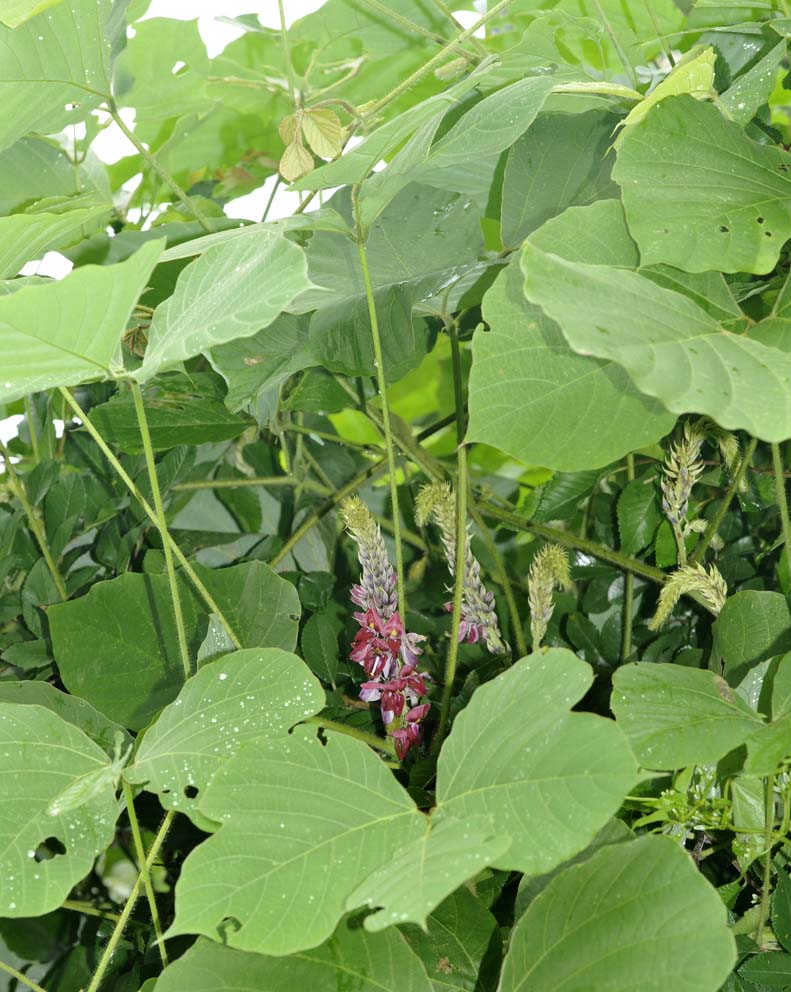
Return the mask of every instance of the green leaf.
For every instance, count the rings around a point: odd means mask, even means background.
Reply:
[[[555,84],[555,80],[548,76],[532,76],[518,81],[482,99],[433,145],[425,160],[412,174],[413,181],[471,193],[478,188],[478,170],[487,159],[491,160],[491,168],[484,168],[483,177],[494,171],[494,165],[500,153],[511,146],[532,124]],[[483,181],[482,188],[488,188],[488,182]]]
[[[663,518],[657,497],[653,475],[646,479],[634,480],[626,485],[618,498],[617,507],[618,526],[621,541],[620,550],[627,555],[635,555],[650,544],[657,529]]]
[[[724,673],[730,684],[735,685],[742,680],[750,668],[762,661],[791,650],[791,617],[786,599],[780,593],[752,590],[742,590],[729,597],[713,627],[714,643],[724,662]]]
[[[16,275],[27,261],[41,257],[46,251],[64,247],[93,231],[96,221],[109,213],[110,205],[103,203],[80,207],[75,204],[74,208],[57,213],[43,212],[15,214],[9,217],[0,217],[0,279],[6,279]]]
[[[208,395],[192,394],[181,389],[169,389],[167,379],[161,379],[157,386],[144,392],[144,401],[153,449],[159,451],[182,445],[194,445],[231,440],[237,437],[250,425],[250,421],[230,412],[223,403]],[[116,445],[126,452],[141,454],[143,446],[133,400],[129,392],[116,394],[106,403],[91,408],[91,421],[107,441]]]
[[[773,47],[758,61],[738,77],[734,83],[719,97],[720,104],[736,123],[746,126],[756,114],[760,106],[766,103],[775,85],[777,70],[787,53],[787,43],[785,39]]]
[[[76,270],[60,281],[45,285],[28,286],[0,299],[0,402],[8,402],[32,392],[104,378],[120,370],[120,342],[133,306],[145,286],[161,252],[163,241],[146,243],[127,260],[116,265],[101,267],[89,265]]]
[[[144,364],[137,374],[142,382],[162,370],[226,342],[250,336],[269,324],[302,292],[311,287],[303,250],[279,234],[268,230],[260,230],[258,237],[233,240],[209,249],[180,274],[174,294],[157,309],[150,330]]]
[[[495,918],[466,886],[462,886],[431,913],[427,919],[425,929],[407,925],[402,930],[409,944],[422,961],[430,978],[433,992],[473,992],[480,987],[478,983],[481,964],[498,926]]]
[[[739,969],[739,975],[752,982],[762,989],[776,989],[787,990],[791,981],[791,954],[779,951],[771,951],[755,955],[749,958]]]
[[[275,648],[253,649],[235,651],[206,665],[184,685],[177,698],[164,709],[137,749],[133,764],[126,769],[125,776],[130,782],[144,784],[149,791],[157,792],[164,807],[186,813],[201,826],[204,821],[194,816],[206,787],[222,763],[232,757],[248,742],[282,738],[296,722],[319,712],[324,704],[324,693],[303,662],[294,655]]]
[[[113,786],[108,782],[81,807],[52,815],[47,811],[52,801],[81,777],[100,770],[108,764],[107,754],[74,725],[43,706],[0,703],[0,779],[6,800],[0,830],[0,911],[5,918],[37,916],[56,909],[68,895],[71,888],[89,872],[96,856],[112,842],[119,809]],[[51,856],[37,860],[36,854],[41,844],[47,844]]]
[[[787,951],[791,946],[791,879],[785,870],[779,869],[777,873],[775,888],[772,898],[772,930],[779,941]]]
[[[623,666],[617,670],[613,678],[612,710],[643,767],[654,769],[675,769],[689,765],[714,763],[742,743],[763,724],[760,717],[734,692],[723,678],[713,672],[670,664],[637,663]]]
[[[437,801],[442,814],[462,819],[481,815],[493,817],[498,829],[512,837],[512,847],[493,865],[535,874],[547,871],[585,847],[612,814],[636,779],[636,764],[624,737],[613,722],[588,713],[569,712],[592,684],[592,669],[566,649],[553,649],[529,656],[477,690],[468,706],[458,716],[440,754],[437,770]],[[553,823],[552,831],[545,830],[548,817]]]
[[[40,706],[52,711],[65,721],[77,727],[104,750],[110,757],[114,754],[117,735],[122,733],[122,747],[125,751],[132,739],[120,725],[109,720],[83,699],[66,693],[45,682],[28,680],[21,682],[0,681],[0,702]]]
[[[342,914],[347,897],[371,871],[388,862],[413,832],[423,833],[425,819],[374,751],[354,739],[327,732],[325,745],[308,728],[299,728],[286,740],[247,746],[217,772],[198,807],[208,819],[223,823],[218,832],[194,850],[185,861],[176,892],[176,918],[168,934],[197,933],[227,942],[231,947],[281,955],[318,945],[331,934]]]
[[[210,359],[213,366],[225,379],[228,385],[226,403],[233,411],[248,403],[254,403],[263,391],[277,388],[291,375],[314,364],[309,348],[308,319],[302,315],[283,314],[265,329],[249,337],[238,339],[211,350]]]
[[[618,189],[609,177],[614,157],[607,154],[617,117],[601,110],[578,115],[542,113],[523,136],[513,144],[508,153],[503,181],[501,213],[502,241],[507,246],[517,246],[546,220],[560,213],[570,206],[618,195]]]
[[[427,916],[452,892],[467,879],[505,854],[511,844],[510,837],[501,834],[489,817],[473,817],[465,821],[445,816],[436,823],[429,821],[423,833],[397,851],[389,861],[373,872],[348,896],[346,907],[349,911],[364,906],[379,910],[365,917],[365,929],[375,932],[396,924],[411,922],[425,928]]]
[[[626,131],[612,176],[620,184],[630,230],[639,247],[643,265],[663,262],[694,273],[710,269],[766,273],[774,268],[783,244],[791,234],[791,157],[781,148],[760,144],[748,138],[738,124],[727,121],[713,104],[699,102],[688,96],[671,97],[654,107],[642,123]],[[683,162],[683,184],[677,181],[678,162]]]
[[[0,96],[3,112],[0,128],[0,149],[6,148],[30,132],[53,133],[85,119],[89,112],[105,100],[110,92],[108,74],[113,38],[108,37],[112,6],[111,0],[73,0],[69,3],[58,3],[36,15],[15,28],[0,27]],[[121,18],[116,18],[116,30],[121,27]]]
[[[744,765],[745,773],[760,776],[772,775],[779,770],[786,757],[791,753],[791,714],[786,714],[759,729],[746,740],[747,756]]]
[[[336,632],[334,626],[329,618],[321,613],[316,613],[307,620],[302,631],[300,642],[303,656],[313,672],[323,681],[334,685],[337,674],[339,661],[339,651]]]
[[[514,928],[498,992],[547,992],[560,989],[575,992],[604,988],[639,989],[643,992],[665,992],[670,988],[717,992],[736,960],[735,944],[726,924],[726,910],[715,890],[698,872],[688,855],[671,838],[647,836],[626,844],[605,847],[587,861],[564,871],[536,898]]]
[[[460,196],[412,184],[402,191],[372,225],[367,238],[366,249],[383,348],[384,367],[389,382],[396,381],[419,364],[428,349],[429,330],[419,313],[434,312],[428,302],[476,264],[483,247],[478,216]],[[310,278],[318,287],[298,300],[300,310],[317,309],[310,321],[310,347],[313,363],[349,375],[375,375],[373,347],[365,290],[357,247],[350,239],[321,231],[314,236],[307,250]]]
[[[198,21],[166,18],[153,18],[135,23],[135,33],[116,62],[114,69],[114,93],[118,106],[135,108],[137,130],[142,130],[143,139],[155,134],[162,120],[192,113],[206,112],[213,104],[207,93],[207,80],[210,69],[206,49],[198,30]]]
[[[51,607],[48,612],[54,654],[63,680],[69,691],[87,700],[109,718],[131,729],[141,729],[168,703],[176,697],[184,679],[167,576],[162,573],[128,573],[115,579],[95,583],[84,597]],[[300,605],[295,588],[261,562],[251,562],[222,569],[194,567],[245,647],[277,647],[290,651],[295,646]],[[208,609],[182,576],[180,582],[181,602],[190,657],[194,659],[207,631]]]
[[[616,363],[576,354],[570,349],[557,325],[524,299],[521,274],[517,265],[509,265],[484,297],[483,316],[491,329],[476,331],[473,342],[473,363],[470,379],[468,440],[490,444],[526,463],[564,471],[598,468],[613,462],[629,451],[651,444],[670,431],[675,418],[656,402],[638,393],[623,370]]]
[[[0,0],[0,22],[10,28],[15,28],[40,12],[63,1],[61,0]]]
[[[707,414],[726,429],[744,428],[764,440],[781,440],[791,435],[791,405],[788,401],[791,378],[791,357],[727,330],[686,296],[660,286],[639,272],[607,265],[576,262],[539,248],[535,242],[542,230],[525,243],[522,258],[526,296],[557,321],[573,350],[617,362],[625,368],[638,390],[658,398],[673,413],[695,412]],[[577,216],[581,223],[588,208],[582,208]],[[613,200],[611,209],[619,209]]]
[[[108,718],[133,730],[141,729],[176,695],[184,679],[168,579],[164,573],[127,573],[113,579],[95,583],[83,597],[48,608],[48,616],[54,654],[64,685],[72,693],[86,700]],[[205,624],[201,624],[200,605],[183,579],[180,583],[182,611],[191,658],[195,656],[205,633]]]
[[[395,929],[376,935],[341,924],[333,936],[322,946],[292,956],[272,957],[239,951],[201,938],[183,955],[168,967],[157,980],[157,992],[182,992],[187,988],[194,992],[236,992],[265,989],[269,992],[308,992],[336,992],[340,989],[353,988],[354,992],[431,992],[432,988],[422,964],[410,948],[403,935]]]

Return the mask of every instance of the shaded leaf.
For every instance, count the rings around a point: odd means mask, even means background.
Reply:
[[[739,125],[726,120],[716,106],[685,96],[671,97],[654,107],[642,123],[626,131],[612,176],[620,184],[630,230],[639,247],[643,264],[665,263],[694,272],[710,269],[764,273],[775,267],[781,247],[791,234],[791,156],[781,148],[760,144],[747,137]],[[684,182],[677,182],[677,162],[683,162]]]
[[[563,872],[535,899],[513,930],[498,992],[541,992],[563,988],[565,992],[584,992],[596,988],[638,988],[645,992],[665,992],[669,987],[699,992],[717,992],[736,960],[735,944],[726,923],[726,908],[713,888],[698,872],[686,853],[671,838],[647,836],[626,844],[606,847],[586,861]]]
[[[724,673],[729,682],[735,685],[743,679],[748,669],[768,658],[788,652],[791,648],[791,617],[786,599],[779,593],[754,590],[742,590],[729,597],[712,628],[716,647],[724,662]]]
[[[693,764],[715,763],[728,752],[740,745],[763,724],[760,717],[734,692],[723,678],[713,672],[676,665],[639,663],[622,666],[614,674],[611,708],[643,767],[654,769],[674,769]]]
[[[396,930],[373,934],[341,924],[335,934],[324,944],[315,949],[284,957],[272,957],[235,950],[201,938],[183,955],[168,967],[157,980],[157,992],[182,992],[186,987],[195,992],[239,992],[243,989],[265,989],[269,992],[292,992],[297,989],[313,992],[337,992],[353,983],[354,992],[431,992],[431,986],[422,965],[402,935]]]

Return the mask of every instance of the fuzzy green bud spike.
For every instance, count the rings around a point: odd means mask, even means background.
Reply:
[[[340,511],[348,531],[358,545],[358,555],[362,570],[360,582],[352,588],[352,600],[365,611],[372,609],[384,620],[389,619],[397,609],[397,577],[390,561],[379,526],[367,506],[355,495],[341,502]]]
[[[501,636],[492,593],[485,588],[480,572],[480,565],[472,552],[468,525],[467,523],[462,596],[462,613],[458,640],[474,643],[482,638],[490,652],[495,654],[505,652],[506,648]],[[416,501],[416,519],[421,527],[433,519],[439,530],[447,564],[451,575],[455,576],[456,564],[456,499],[452,489],[448,483],[432,483],[421,488]],[[452,604],[446,604],[446,609],[450,609]]]
[[[680,567],[666,582],[661,591],[655,615],[648,624],[649,629],[656,631],[665,623],[681,596],[690,593],[696,593],[701,596],[714,614],[719,615],[727,598],[727,584],[715,565],[710,565],[708,569],[699,563]]]
[[[703,472],[704,466],[700,456],[705,435],[702,420],[695,423],[686,422],[681,440],[673,443],[666,457],[661,485],[663,496],[662,504],[664,512],[674,529],[679,528],[687,515],[689,500],[693,486]]]
[[[570,575],[568,555],[565,550],[554,544],[545,544],[535,556],[528,573],[528,598],[531,617],[531,631],[533,651],[538,651],[546,631],[554,610],[554,600],[553,595],[555,588],[569,590],[574,587]]]

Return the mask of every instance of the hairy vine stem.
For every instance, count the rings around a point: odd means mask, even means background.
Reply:
[[[395,747],[391,737],[382,738],[355,727],[318,716],[306,718],[303,723],[317,726],[340,733],[360,741],[375,749],[390,755],[395,755]]]
[[[304,489],[312,489],[325,495],[331,491],[327,485],[308,479],[298,479],[291,476],[273,476],[269,477],[244,477],[224,479],[215,479],[195,480],[175,484],[169,488],[174,492],[183,492],[207,489],[231,489],[258,486],[279,487],[300,487]]]
[[[469,52],[468,52],[456,42],[450,41],[446,38],[412,21],[376,0],[362,0],[366,5],[387,17],[406,30],[417,34],[435,43],[446,47],[453,45],[458,54],[474,64],[479,60]],[[455,27],[458,31],[461,27],[450,12],[448,11]],[[435,4],[441,3],[443,0],[434,0]],[[483,54],[488,55],[488,51]]]
[[[789,520],[789,513],[786,492],[782,454],[779,443],[772,443],[771,447],[775,478],[776,497],[780,513],[782,526],[785,559],[788,572],[791,578],[791,524]]]
[[[112,451],[96,427],[68,389],[59,386],[59,391],[72,411],[93,439],[123,483],[135,498],[143,511],[155,525],[158,525],[157,515]],[[180,565],[211,612],[215,614],[236,648],[243,647],[240,638],[168,530],[167,542]]]
[[[21,972],[15,969],[11,966],[0,960],[0,971],[4,971],[12,978],[26,986],[34,992],[47,992],[41,986]]]
[[[165,840],[175,815],[174,811],[170,809],[165,816],[132,889],[90,982],[85,992],[97,992],[101,985],[108,967],[139,896],[143,881],[143,866],[146,871],[150,870]]]
[[[50,547],[43,524],[35,509],[28,498],[25,486],[23,481],[17,472],[7,448],[4,443],[0,440],[0,456],[2,456],[12,492],[21,503],[27,518],[29,526],[35,537],[60,598],[64,602],[68,600],[68,592]]]
[[[634,593],[634,574],[628,570],[624,575],[624,591],[621,651],[621,664],[626,663],[632,650],[632,636]],[[634,481],[635,476],[634,455],[630,452],[626,457],[626,473],[627,483]]]
[[[390,419],[390,413],[384,364],[384,360],[375,301],[365,246],[365,237],[360,212],[358,195],[359,190],[356,185],[352,190],[352,196],[358,253],[364,284],[372,337],[378,387],[382,406],[382,421],[385,439],[392,508],[397,580],[398,578],[398,606],[402,622],[406,622],[406,609],[403,552],[400,530],[400,513],[396,472],[395,449]]]
[[[161,959],[165,968],[169,963],[164,941],[156,899],[151,879],[150,872],[146,863],[146,854],[136,813],[134,807],[134,792],[126,780],[122,778],[122,786],[135,848],[135,853],[146,894]]]
[[[764,859],[761,896],[756,931],[756,942],[760,948],[762,943],[763,931],[769,916],[772,862],[772,853],[774,830],[774,817],[775,809],[774,790],[775,778],[773,774],[765,780],[766,795],[765,800],[764,842],[766,847]]]
[[[172,550],[169,539],[169,532],[156,469],[156,465],[147,418],[140,388],[136,381],[132,381],[131,388],[139,427],[141,434],[158,527],[161,536],[169,585],[177,632],[180,653],[185,679],[190,677],[191,667],[177,578],[174,565]]]
[[[177,198],[190,212],[207,233],[214,233],[214,226],[171,175],[167,171],[156,158],[126,125],[122,118],[114,101],[109,99],[108,106],[111,117],[125,136],[133,145],[163,183],[168,186]]]
[[[483,15],[472,25],[463,31],[427,62],[380,99],[364,104],[360,109],[364,119],[368,119],[383,109],[440,65],[444,58],[453,51],[455,47],[472,36],[478,30],[495,17],[510,4],[513,0],[501,0]]]

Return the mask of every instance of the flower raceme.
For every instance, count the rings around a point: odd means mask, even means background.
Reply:
[[[480,573],[480,565],[471,550],[469,531],[466,536],[463,570],[462,610],[459,631],[459,641],[473,643],[482,640],[492,654],[505,653],[506,647],[501,636],[492,593],[485,588]],[[447,483],[433,483],[422,487],[416,502],[416,519],[422,527],[429,519],[433,519],[440,531],[445,556],[451,575],[455,575],[456,563],[456,503],[453,491]],[[452,603],[445,603],[445,610],[452,611]]]
[[[347,528],[358,547],[358,557],[362,570],[360,582],[352,587],[352,600],[363,610],[353,615],[361,627],[354,638],[350,655],[351,660],[362,666],[369,679],[361,685],[360,698],[368,702],[379,702],[383,722],[393,740],[398,758],[403,759],[411,747],[419,743],[422,735],[421,725],[431,706],[418,701],[425,695],[427,674],[416,672],[423,636],[407,632],[397,609],[397,580],[378,525],[364,503],[356,496],[342,502],[341,512]]]

